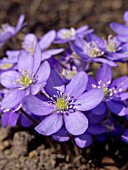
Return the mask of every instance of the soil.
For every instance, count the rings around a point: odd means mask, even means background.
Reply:
[[[19,126],[13,128],[0,128],[0,170],[106,170],[128,170],[128,145],[121,141],[114,141],[114,139],[109,139],[105,142],[97,142],[94,144],[92,144],[90,148],[82,149],[75,147],[73,141],[65,143],[59,143],[55,141],[50,138],[46,138],[36,133],[33,127],[26,129]],[[128,7],[128,0],[67,0],[6,0],[0,0],[0,24],[7,22],[12,23],[10,24],[15,25],[20,14],[23,13],[26,15],[27,27],[26,27],[12,39],[6,43],[4,47],[0,49],[0,57],[4,57],[6,49],[19,49],[21,41],[24,35],[29,32],[33,32],[39,37],[51,29],[57,30],[62,27],[77,27],[88,24],[92,28],[94,28],[97,34],[103,37],[107,35],[113,33],[109,27],[109,23],[113,21],[123,23],[123,13]],[[122,64],[124,66],[120,65],[121,69],[121,75],[127,75],[127,64]]]

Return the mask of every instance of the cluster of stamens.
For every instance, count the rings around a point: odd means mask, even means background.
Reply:
[[[105,53],[104,52],[100,50],[96,42],[91,41],[91,42],[86,43],[86,45],[84,47],[84,51],[92,58],[99,57],[97,56],[101,56]]]
[[[74,101],[73,97],[71,97],[67,94],[65,94],[59,91],[57,91],[57,95],[52,95],[54,96],[49,99],[53,100],[50,102],[55,105],[55,111],[57,111],[57,113],[61,113],[62,114],[66,113],[66,111],[71,111],[75,110],[74,105],[75,104],[73,104],[75,100]]]
[[[64,30],[61,31],[59,36],[63,39],[65,40],[69,40],[73,37],[75,36],[76,32],[77,31],[73,28],[68,29]]]
[[[21,70],[21,75],[14,83],[14,84],[19,85],[19,89],[23,90],[24,89],[31,85],[33,83],[34,79],[34,75],[28,70]]]
[[[105,39],[105,41],[106,47],[108,52],[115,52],[120,50],[122,48],[117,46],[119,46],[119,45],[117,41],[116,37],[114,37],[111,35],[109,35],[108,38],[107,42]]]
[[[107,87],[109,86],[111,82],[109,80],[107,83],[103,83],[101,80],[98,82],[98,86],[94,84],[92,84],[92,88],[97,88],[102,89],[102,90],[104,93],[104,99],[106,99],[111,98],[114,94],[118,93],[118,92],[115,87],[109,88]]]

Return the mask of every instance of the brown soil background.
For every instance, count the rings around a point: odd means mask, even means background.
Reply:
[[[62,144],[58,144],[58,143],[45,138],[35,132],[34,128],[30,129],[24,129],[19,127],[11,128],[8,127],[7,129],[0,128],[0,170],[106,170],[128,170],[128,145],[122,142],[118,142],[111,144],[109,142],[103,143],[97,143],[90,148],[81,150],[74,148],[72,142]],[[4,47],[0,49],[0,57],[5,56],[5,49],[20,49],[20,43],[24,35],[29,32],[33,32],[39,37],[51,29],[57,30],[62,27],[73,27],[77,28],[81,26],[86,24],[90,26],[90,28],[94,28],[96,33],[102,37],[104,37],[109,34],[113,34],[109,27],[109,23],[113,21],[123,23],[123,15],[124,11],[128,9],[128,0],[0,0],[0,24],[8,22],[13,25],[15,25],[17,21],[20,14],[23,13],[26,15],[27,27],[26,27],[12,39],[6,43]],[[115,68],[115,75],[117,71],[119,75],[127,75],[128,69],[126,64],[120,64],[120,72]]]

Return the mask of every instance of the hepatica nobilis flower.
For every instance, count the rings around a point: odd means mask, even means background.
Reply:
[[[88,33],[94,32],[93,31],[93,29],[87,29],[90,28],[86,25],[84,26],[83,26],[77,29],[73,28],[73,27],[69,29],[65,28],[60,29],[57,33],[56,38],[54,42],[59,44],[66,43],[70,41],[72,41],[76,39],[78,37],[83,37]]]
[[[24,96],[30,94],[34,95],[39,92],[40,88],[44,86],[45,86],[47,80],[48,80],[50,73],[50,67],[48,62],[46,61],[41,64],[41,51],[38,45],[37,43],[36,47],[35,52],[33,57],[29,52],[22,50],[19,55],[18,65],[17,63],[18,70],[13,70],[7,71],[1,74],[1,84],[5,87],[11,90],[4,98],[2,101],[1,106],[4,109],[8,109],[12,108],[21,103]]]
[[[97,43],[99,48],[102,52],[104,55],[104,56],[108,61],[107,65],[108,63],[109,65],[109,60],[116,62],[120,62],[119,61],[123,62],[128,60],[128,43],[124,43],[122,44],[117,38],[117,37],[110,35],[109,35],[107,40],[99,37],[96,35],[91,33],[86,35],[87,39],[91,44],[91,42],[96,43]]]
[[[112,66],[116,66],[116,64],[112,61],[111,61],[108,59],[102,56],[104,56],[104,51],[100,48],[99,43],[98,41],[87,41],[82,38],[76,38],[75,42],[74,43],[70,42],[70,46],[73,51],[74,52],[82,59],[88,63],[96,62],[101,63],[106,63]]]
[[[48,49],[54,40],[56,35],[56,32],[53,30],[52,30],[45,34],[46,35],[41,36],[39,42],[35,34],[31,33],[26,34],[22,43],[22,49],[26,50],[26,51],[30,52],[31,55],[34,55],[36,44],[38,43],[42,53],[42,61],[43,61],[49,58],[53,55],[59,54],[60,53],[64,51],[64,49],[63,48],[55,49]],[[7,61],[5,62],[17,63],[18,57],[20,50],[8,50],[7,49],[6,54],[8,57],[9,58],[4,58],[4,62]]]
[[[19,19],[17,24],[16,27],[14,27],[8,24],[4,24],[1,26],[0,33],[0,46],[2,46],[7,40],[15,35],[24,25],[24,22],[23,24],[25,16],[22,14]]]
[[[125,114],[125,110],[126,104],[125,106],[125,101],[128,97],[128,93],[124,91],[128,88],[128,76],[124,76],[116,79],[112,81],[112,70],[110,66],[106,64],[103,64],[99,69],[97,72],[96,77],[96,81],[90,76],[89,78],[88,89],[102,89],[102,90],[104,93],[104,98],[102,102],[95,108],[91,111],[95,114],[98,115],[102,114],[106,111],[107,107],[111,110],[110,111],[120,116],[124,116]]]
[[[82,111],[89,110],[97,106],[103,99],[104,95],[101,89],[93,89],[87,92],[85,92],[88,80],[88,77],[86,73],[82,71],[83,72],[79,72],[73,77],[72,78],[69,83],[65,86],[55,87],[57,88],[57,92],[55,95],[51,96],[45,101],[43,101],[36,97],[31,95],[25,97],[23,103],[23,107],[24,107],[32,113],[39,116],[43,116],[43,119],[41,123],[35,128],[37,132],[47,136],[51,135],[55,133],[61,129],[62,125],[65,125],[65,127],[70,134],[75,135],[79,135],[84,133],[88,127],[88,120]]]

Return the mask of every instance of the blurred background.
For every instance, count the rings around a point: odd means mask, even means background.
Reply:
[[[10,22],[11,24],[15,24],[20,14],[23,13],[26,15],[26,20],[28,24],[27,31],[36,32],[34,33],[41,34],[51,29],[58,29],[62,27],[77,27],[81,26],[87,23],[90,27],[95,28],[96,33],[103,36],[107,33],[111,33],[110,29],[109,28],[109,23],[114,21],[119,22],[123,22],[122,20],[123,16],[123,12],[128,9],[128,1],[126,0],[62,0],[9,0],[0,0],[0,23],[6,22]]]

